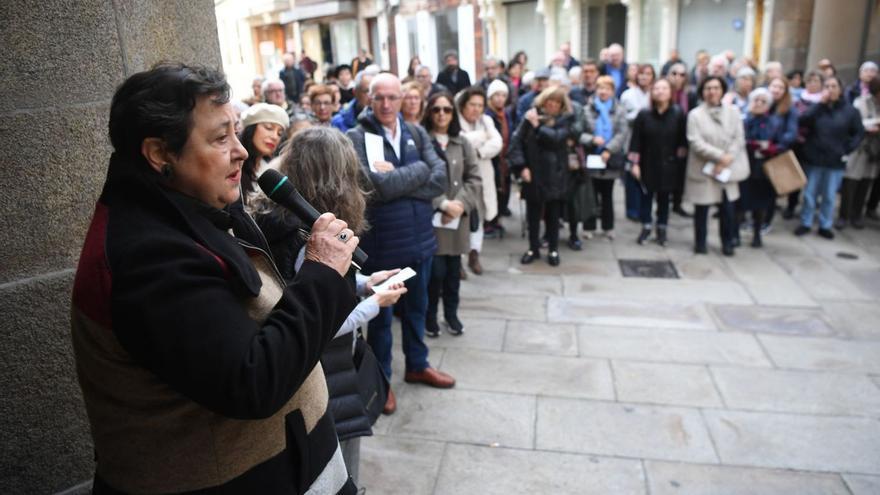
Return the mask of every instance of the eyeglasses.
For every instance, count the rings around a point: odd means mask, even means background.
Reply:
[[[684,72],[680,72],[674,71],[669,73],[672,76],[682,76],[686,74]]]
[[[311,102],[312,106],[319,107],[332,106],[334,102],[330,101],[313,101],[315,102]]]
[[[371,97],[371,100],[376,103],[382,103],[386,101],[391,103],[395,103],[401,100],[401,97],[398,95],[394,95],[384,96],[379,95]]]
[[[281,89],[268,89],[267,88],[266,93],[281,93],[285,90]]]
[[[431,108],[431,112],[434,114],[440,114],[438,113],[452,114],[453,110],[453,108],[449,106],[436,106]]]

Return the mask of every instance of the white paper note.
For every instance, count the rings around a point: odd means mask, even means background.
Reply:
[[[385,161],[384,150],[384,141],[382,137],[376,134],[370,133],[365,133],[365,147],[370,171],[377,172],[374,163],[381,161]]]
[[[434,214],[432,222],[433,226],[437,228],[441,228],[453,230],[457,230],[459,226],[460,218],[462,217],[457,217],[453,219],[447,223],[442,223],[442,212],[439,211]]]
[[[606,164],[601,155],[595,154],[591,154],[587,156],[586,165],[586,169],[606,169]]]

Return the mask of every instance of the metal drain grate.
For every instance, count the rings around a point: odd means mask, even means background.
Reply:
[[[619,263],[623,277],[654,278],[679,279],[679,275],[673,263],[667,260],[626,260],[620,259]]]

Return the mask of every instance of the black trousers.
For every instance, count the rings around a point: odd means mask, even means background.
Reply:
[[[540,223],[543,215],[545,223],[545,234],[548,244],[549,251],[558,251],[559,229],[559,220],[566,202],[559,200],[551,200],[543,202],[527,201],[526,206],[527,226],[528,224],[529,249],[537,253],[540,247]]]
[[[876,210],[880,204],[880,177],[879,177],[873,181],[873,186],[870,193],[867,204],[867,210],[872,211]]]
[[[726,192],[722,191],[722,201],[719,205],[719,228],[722,246],[730,246],[732,243],[735,229],[733,204],[727,198]],[[695,239],[695,245],[699,247],[706,247],[708,224],[708,213],[711,205],[695,205],[694,223]]]
[[[460,299],[459,295],[460,287],[461,255],[435,255],[433,259],[431,276],[428,286],[428,307],[426,319],[436,321],[439,302],[442,294],[444,317],[456,317]]]
[[[841,202],[839,212],[839,218],[843,220],[852,220],[857,221],[862,219],[869,191],[875,179],[862,179],[860,180],[844,178],[842,183],[841,192]]]
[[[614,188],[615,179],[606,179],[592,178],[592,182],[596,197],[600,210],[601,226],[603,231],[609,231],[613,230],[614,226],[613,187]],[[586,230],[595,230],[596,226],[596,218],[591,218],[585,225]]]
[[[656,192],[650,191],[646,194],[642,193],[640,205],[640,219],[644,227],[650,228],[653,222],[652,217],[653,200],[656,193],[657,203],[657,226],[665,228],[668,224],[668,220],[670,207],[670,196],[674,193],[666,192]]]

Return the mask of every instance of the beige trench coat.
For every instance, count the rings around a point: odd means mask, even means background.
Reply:
[[[470,230],[469,213],[478,207],[482,195],[481,178],[476,154],[473,148],[464,137],[450,137],[445,153],[447,163],[448,183],[446,192],[432,201],[435,209],[439,209],[444,200],[459,200],[465,205],[465,212],[460,219],[458,228],[454,230],[438,227],[434,229],[438,244],[436,255],[458,255],[470,252],[470,243],[469,238]]]
[[[491,160],[499,154],[503,146],[502,136],[495,127],[493,122],[488,115],[483,115],[473,124],[468,123],[464,118],[459,115],[459,121],[461,128],[461,135],[468,140],[476,152],[482,185],[482,200],[479,206],[479,213],[483,221],[493,220],[498,214],[497,196],[495,181],[495,173]]]
[[[734,105],[722,105],[718,112],[710,112],[710,108],[704,102],[688,114],[687,125],[687,137],[689,144],[689,151],[684,192],[685,200],[696,205],[708,205],[720,203],[722,199],[722,191],[726,191],[728,200],[733,201],[739,198],[739,182],[749,177],[750,169],[745,147],[744,129],[739,110]],[[735,158],[730,165],[732,175],[728,183],[722,183],[702,173],[702,169],[707,162],[716,162],[725,154],[730,154]]]
[[[880,170],[880,163],[876,160],[872,161],[869,157],[866,149],[870,144],[870,139],[880,139],[880,136],[870,134],[866,132],[861,144],[850,156],[847,165],[844,177],[848,179],[860,180],[863,179],[876,179]],[[869,95],[858,97],[854,102],[854,106],[860,113],[863,123],[867,120],[880,118],[880,106],[875,98]]]

